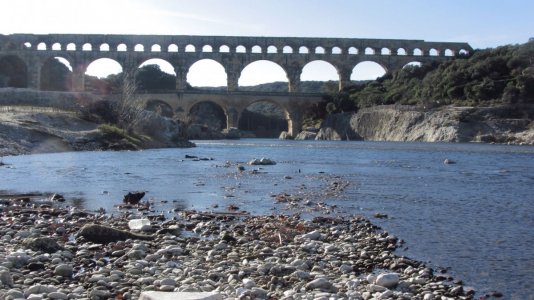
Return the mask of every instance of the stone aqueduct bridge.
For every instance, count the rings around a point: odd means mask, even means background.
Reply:
[[[300,112],[306,104],[314,103],[320,100],[320,95],[305,94],[299,93],[301,73],[306,64],[317,60],[324,61],[335,67],[339,76],[339,89],[349,85],[352,71],[358,63],[366,61],[378,63],[387,71],[396,71],[411,62],[429,63],[445,61],[472,52],[472,48],[466,43],[444,42],[428,42],[421,40],[335,38],[275,37],[138,35],[62,34],[34,35],[30,34],[0,35],[0,67],[3,61],[15,66],[20,74],[26,74],[23,80],[25,87],[40,89],[42,72],[46,63],[55,57],[61,57],[67,60],[72,68],[72,91],[83,91],[85,87],[85,72],[90,63],[103,57],[116,60],[127,74],[132,74],[145,61],[155,58],[165,60],[173,66],[176,74],[176,91],[170,94],[142,95],[147,101],[157,99],[166,103],[173,108],[187,112],[196,103],[209,100],[221,106],[227,117],[227,127],[236,126],[242,111],[250,104],[257,101],[270,101],[282,107],[286,112],[290,132],[296,133],[300,128]],[[276,63],[285,71],[288,81],[288,93],[278,94],[247,93],[238,91],[238,83],[242,70],[252,62],[266,60]],[[224,67],[227,77],[227,93],[207,92],[202,93],[186,91],[188,70],[193,64],[201,59],[210,59],[219,63]]]

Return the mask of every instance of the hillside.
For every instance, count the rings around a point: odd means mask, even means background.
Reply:
[[[418,105],[425,108],[448,105],[461,106],[488,106],[522,104],[534,103],[534,41],[520,45],[508,45],[492,49],[478,50],[470,57],[466,59],[458,59],[439,64],[427,65],[420,67],[409,66],[397,72],[389,73],[375,81],[370,82],[364,85],[356,85],[351,87],[346,91],[351,101],[359,108],[388,104]]]

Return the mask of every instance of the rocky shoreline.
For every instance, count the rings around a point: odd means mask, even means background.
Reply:
[[[419,108],[414,106],[386,105],[362,109],[356,113],[342,113],[329,115],[323,122],[319,128],[307,128],[295,138],[301,140],[357,140],[380,141],[409,141],[432,142],[473,142],[526,145],[534,145],[534,107],[530,105],[516,106],[484,107],[459,107],[449,106],[430,109]]]
[[[317,217],[308,220],[286,215],[252,216],[244,213],[180,211],[170,218],[154,214],[142,207],[122,210],[122,214],[113,216],[66,207],[62,208],[27,195],[12,195],[2,199],[0,209],[0,299],[138,299],[143,291],[177,292],[211,292],[223,299],[472,299],[475,292],[449,276],[445,270],[436,271],[415,260],[398,256],[393,251],[403,243],[361,216],[331,217]]]

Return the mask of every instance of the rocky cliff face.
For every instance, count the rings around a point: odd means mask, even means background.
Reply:
[[[436,142],[469,142],[474,141],[508,143],[521,143],[534,144],[534,132],[532,124],[534,113],[534,107],[517,107],[469,108],[447,107],[426,111],[408,106],[379,106],[360,110],[354,114],[338,114],[330,116],[324,121],[315,139],[322,140],[361,140],[384,141],[413,141]]]

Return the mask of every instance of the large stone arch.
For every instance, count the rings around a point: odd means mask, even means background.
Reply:
[[[0,87],[8,87],[27,88],[29,80],[28,67],[25,61],[16,55],[8,55],[0,57]]]
[[[323,78],[315,79],[316,80],[321,81],[325,81],[330,80],[339,81],[340,79],[340,71],[338,67],[333,63],[327,60],[323,59],[315,59],[307,62],[306,63],[302,68],[301,75],[301,81],[303,81],[308,80],[305,73],[305,69],[310,67],[310,66],[314,67],[314,65],[318,67],[319,68],[323,69],[323,75],[325,75],[324,72],[327,71],[325,68],[329,68],[329,70],[335,72],[330,75],[336,74],[329,79],[323,80]]]
[[[205,99],[207,100],[198,101],[193,104],[188,108],[187,113],[187,122],[191,125],[195,125],[205,127],[210,130],[220,131],[221,130],[227,128],[228,120],[228,114],[226,108],[222,105],[213,100]]]
[[[240,130],[254,133],[255,137],[266,138],[277,138],[282,131],[288,131],[291,126],[290,115],[288,109],[283,105],[269,98],[261,98],[247,104],[247,106],[243,108],[239,114],[238,127]],[[258,109],[262,109],[264,112],[258,112]]]
[[[119,61],[111,57],[112,56],[100,56],[96,59],[86,61],[83,65],[83,67],[80,67],[79,73],[81,73],[82,82],[75,85],[83,85],[83,90],[100,94],[107,94],[121,87],[117,86],[108,86],[107,83],[100,79],[101,75],[94,72],[98,72],[98,66],[99,62],[104,62],[105,64],[113,64],[113,72],[106,75],[108,76],[112,74],[119,74],[126,71],[123,64]],[[109,65],[105,67],[107,68],[111,67]]]
[[[387,73],[388,69],[386,65],[380,61],[378,60],[366,60],[358,62],[356,65],[353,66],[351,74],[351,80],[372,80],[377,79],[372,77],[366,78],[361,78],[362,72],[375,72],[376,68],[376,66],[381,67],[383,71],[383,74],[377,74],[376,78],[377,77],[380,77]]]
[[[43,61],[42,65],[40,69],[40,90],[63,91],[68,91],[72,89],[72,63],[70,58],[61,56],[61,57],[55,56],[57,57],[49,57]]]
[[[218,80],[216,85],[210,85],[213,87],[220,87],[218,86],[226,87],[228,83],[228,73],[225,66],[222,63],[222,62],[214,58],[205,58],[201,57],[189,62],[187,70],[187,82],[192,86],[211,86],[208,84],[206,84],[206,80],[212,79],[216,76]],[[212,69],[210,74],[209,68],[213,68]],[[197,72],[201,72],[203,74],[197,74]]]
[[[146,101],[145,105],[145,109],[151,111],[155,112],[165,117],[171,118],[174,116],[174,112],[172,107],[166,102],[162,100],[158,99],[150,99]]]
[[[238,86],[242,86],[248,84],[250,84],[251,80],[242,80],[244,75],[249,76],[254,76],[253,74],[251,75],[247,74],[254,65],[258,66],[261,68],[268,65],[269,68],[274,67],[276,72],[278,72],[278,74],[272,76],[269,80],[273,81],[274,80],[271,79],[278,78],[274,81],[283,81],[289,83],[289,79],[288,72],[285,67],[278,62],[273,60],[262,58],[258,58],[256,59],[252,59],[242,66],[239,72],[240,76],[239,77]],[[265,66],[261,66],[262,63]],[[281,78],[283,73],[283,79]]]

